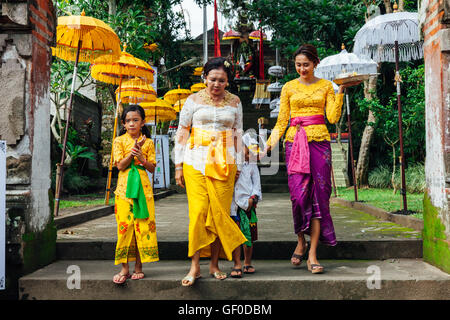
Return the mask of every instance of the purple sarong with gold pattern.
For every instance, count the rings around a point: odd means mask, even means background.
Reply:
[[[294,230],[296,234],[302,232],[310,236],[310,231],[311,219],[315,218],[320,219],[320,233],[319,240],[326,245],[335,246],[337,242],[329,207],[329,201],[332,189],[331,184],[331,150],[330,141],[312,141],[308,143],[310,156],[310,174],[299,173],[295,173],[288,175],[288,183],[291,197],[294,226]],[[293,143],[287,141],[285,145],[286,155],[286,163],[288,166]]]

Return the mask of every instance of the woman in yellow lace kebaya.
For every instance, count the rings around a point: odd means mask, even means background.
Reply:
[[[192,286],[196,279],[200,277],[200,268],[199,261],[200,257],[210,257],[209,273],[217,279],[225,279],[227,275],[219,269],[218,260],[220,256],[231,260],[234,249],[247,241],[239,228],[231,218],[229,214],[233,195],[235,179],[239,174],[242,163],[242,152],[237,152],[242,134],[242,106],[238,97],[225,90],[229,80],[232,79],[231,64],[221,57],[217,57],[207,62],[204,67],[204,76],[206,80],[206,88],[188,97],[180,113],[179,126],[175,140],[175,176],[177,184],[182,187],[186,186],[189,214],[189,243],[188,256],[192,258],[190,271],[182,281],[182,286]]]
[[[115,193],[115,215],[117,223],[117,233],[118,237],[115,254],[115,264],[123,264],[120,272],[114,276],[113,281],[118,284],[122,284],[130,277],[134,280],[143,279],[142,263],[151,262],[159,260],[156,232],[154,203],[152,187],[146,170],[153,173],[156,165],[154,146],[153,142],[150,138],[150,132],[145,126],[145,112],[142,107],[135,105],[130,105],[123,111],[121,119],[124,126],[120,136],[114,139],[113,146],[113,160],[119,171],[117,186]],[[129,274],[129,261],[136,261],[133,276]]]
[[[300,77],[288,82],[283,86],[280,98],[280,110],[276,124],[267,142],[267,147],[263,154],[274,148],[283,134],[290,120],[290,126],[287,131],[285,140],[286,162],[288,174],[288,181],[291,197],[294,225],[294,230],[298,238],[298,243],[290,262],[297,266],[301,264],[306,255],[307,247],[304,234],[310,235],[310,245],[307,264],[309,270],[313,273],[323,273],[323,268],[317,260],[316,251],[319,240],[326,245],[336,246],[336,238],[334,228],[329,209],[329,200],[331,193],[331,156],[330,137],[325,122],[325,113],[328,120],[332,124],[337,122],[341,115],[344,88],[353,84],[341,85],[336,96],[331,82],[314,76],[314,70],[319,62],[316,48],[311,45],[303,45],[294,53],[295,67]]]

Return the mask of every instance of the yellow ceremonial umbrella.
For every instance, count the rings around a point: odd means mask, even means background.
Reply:
[[[119,93],[117,101],[117,105],[115,115],[113,134],[113,140],[116,136],[118,121],[119,106],[121,101],[120,94],[123,80],[132,79],[137,77],[148,83],[152,83],[154,71],[150,65],[144,61],[133,56],[126,52],[126,45],[124,45],[124,49],[121,54],[119,59],[113,61],[109,61],[101,57],[95,60],[91,68],[91,76],[95,79],[107,83],[119,85]],[[113,158],[111,152],[107,183],[105,201],[105,205],[109,204],[110,187],[112,171],[112,162]]]
[[[197,83],[191,86],[190,90],[194,93],[199,91],[205,88],[206,88],[206,84],[202,82],[198,83]]]
[[[147,49],[153,52],[157,50],[158,49],[158,45],[155,43],[150,44],[150,45],[146,43],[145,43],[143,48]]]
[[[58,17],[56,35],[56,47],[52,47],[52,54],[64,60],[75,61],[71,90],[67,111],[67,122],[64,135],[62,151],[61,161],[57,166],[57,170],[54,211],[54,216],[58,216],[59,208],[60,194],[63,176],[63,167],[65,158],[69,124],[72,108],[75,85],[79,61],[92,63],[95,58],[102,56],[111,60],[120,55],[120,42],[118,37],[115,33],[112,28],[102,21],[92,17],[86,17],[84,11],[78,16],[64,16]]]
[[[194,69],[194,71],[193,75],[196,76],[201,76],[203,72],[203,67],[198,67]]]
[[[174,89],[167,92],[164,96],[164,100],[170,103],[171,104],[173,104],[177,101],[181,99],[186,98],[193,93],[191,92],[193,91],[186,89],[180,89],[180,86],[178,86],[178,89]]]
[[[155,128],[158,121],[164,122],[169,121],[176,119],[176,112],[172,106],[166,101],[158,98],[153,102],[149,102],[141,103],[140,106],[145,110],[146,118],[146,122],[150,122],[150,120],[154,120]],[[162,157],[163,171],[164,186],[166,186],[166,181],[164,163],[164,156]],[[163,144],[161,144],[161,150],[163,156],[164,152]]]
[[[152,102],[156,100],[156,92],[152,86],[146,82],[145,82],[138,78],[133,78],[135,79],[127,80],[123,81],[122,86],[116,90],[116,96],[117,102],[119,99],[121,103],[135,104],[143,102]],[[118,96],[120,92],[120,97]]]
[[[183,106],[184,106],[184,102],[185,103],[187,98],[183,98],[185,99],[181,99],[175,102],[173,105],[174,110],[178,113],[181,111]]]

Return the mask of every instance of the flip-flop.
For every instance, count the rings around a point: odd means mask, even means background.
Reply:
[[[251,272],[248,271],[249,267],[250,268],[256,269],[251,265],[246,266],[244,265],[243,267],[245,275],[246,274],[251,274],[255,273],[255,271]]]
[[[113,278],[113,281],[113,282],[117,284],[122,284],[126,282],[126,280],[130,278],[132,276],[128,273],[125,275],[121,273],[116,274]],[[118,280],[116,281],[114,278],[117,276],[119,276]],[[121,282],[120,279],[123,279]]]
[[[145,276],[145,275],[142,271],[140,272],[133,272],[132,276],[131,277],[132,280],[139,280],[144,278]],[[140,276],[142,273],[142,277]]]
[[[242,278],[242,269],[236,268],[232,268],[232,271],[230,272],[240,272],[240,274],[234,274],[234,275],[230,273],[230,276],[233,278]]]
[[[210,275],[210,276],[215,278],[219,280],[223,280],[226,279],[227,274],[225,272],[219,271],[217,271],[211,274]],[[225,276],[225,278],[220,278],[223,276]]]

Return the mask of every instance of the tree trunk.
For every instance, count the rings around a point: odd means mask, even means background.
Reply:
[[[398,10],[399,12],[404,11],[404,0],[399,0],[398,6]]]
[[[390,0],[383,0],[384,2],[385,7],[386,9],[386,13],[392,13],[392,9]]]
[[[368,171],[370,146],[372,138],[374,134],[374,127],[368,124],[364,129],[359,152],[356,171],[355,173],[357,185],[359,187],[368,187]],[[373,98],[371,90],[375,91],[376,87],[377,80],[377,76],[375,76],[370,78],[368,82],[365,82],[364,87],[364,94],[366,99],[369,100]],[[375,123],[376,119],[372,111],[370,109],[369,112],[367,122],[370,123]]]
[[[109,8],[108,12],[109,16],[111,16],[115,15],[117,11],[117,7],[116,0],[108,0]]]

